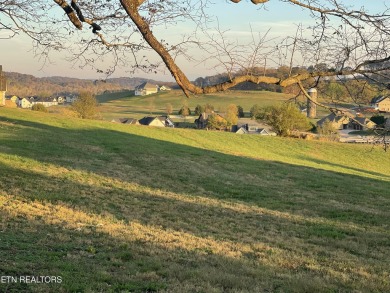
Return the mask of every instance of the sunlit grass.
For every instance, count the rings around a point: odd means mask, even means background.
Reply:
[[[379,148],[289,139],[271,138],[179,129],[158,129],[65,118],[54,115],[15,110],[0,109],[0,275],[62,275],[64,283],[50,285],[0,284],[0,288],[14,291],[57,292],[161,291],[176,292],[385,292],[390,290],[389,278],[390,256],[389,212],[390,156]]]
[[[255,104],[266,106],[285,101],[291,97],[291,95],[277,93],[264,91],[231,91],[220,93],[194,96],[189,99],[186,98],[182,91],[178,90],[171,90],[173,91],[163,92],[146,96],[134,96],[133,92],[119,93],[111,93],[102,95],[97,97],[101,104],[101,110],[104,119],[108,120],[120,117],[128,117],[141,118],[147,115],[166,115],[166,105],[171,104],[174,110],[173,115],[177,113],[184,103],[188,105],[193,112],[197,104],[202,105],[209,104],[213,105],[216,111],[222,111],[230,104],[241,105],[248,116],[250,108]]]

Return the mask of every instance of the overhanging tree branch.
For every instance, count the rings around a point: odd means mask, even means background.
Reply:
[[[122,0],[117,2],[95,1],[94,3],[82,2],[80,8],[75,0],[70,1],[62,0],[53,1],[64,10],[70,22],[77,28],[81,30],[84,22],[92,26],[94,32],[100,42],[82,39],[84,46],[97,52],[94,48],[99,42],[107,48],[130,50],[130,55],[135,56],[135,52],[141,49],[144,45],[126,41],[124,36],[126,26],[130,31],[130,35],[134,32],[131,24],[135,25],[142,38],[153,51],[157,53],[178,84],[182,88],[186,95],[217,92],[226,90],[241,83],[248,82],[257,84],[262,83],[271,84],[285,87],[314,78],[345,76],[358,74],[368,76],[389,70],[390,56],[387,49],[390,44],[390,24],[388,10],[375,14],[370,14],[363,9],[348,9],[342,0],[287,0],[283,2],[299,7],[310,12],[317,18],[318,22],[313,28],[314,40],[306,40],[302,33],[291,45],[290,52],[294,52],[288,59],[285,55],[285,62],[290,64],[290,75],[283,77],[267,76],[264,69],[264,74],[254,74],[252,68],[257,66],[253,59],[250,65],[239,64],[240,72],[231,72],[228,80],[223,81],[218,84],[205,86],[198,86],[191,82],[177,62],[175,52],[162,41],[157,38],[152,26],[156,24],[162,25],[159,19],[175,22],[178,17],[196,19],[188,16],[190,12],[185,8],[186,3],[195,13],[204,14],[201,6],[196,11],[189,0],[184,1],[182,7],[175,1],[166,0],[162,5],[161,1],[131,0]],[[322,55],[330,59],[342,58],[342,66],[295,74],[292,70],[295,56],[304,53],[316,63],[319,63]],[[339,38],[349,39],[353,32],[360,41],[354,45],[346,44],[342,47],[336,48]],[[95,23],[96,19],[105,23],[105,33],[100,33],[100,26]],[[262,4],[272,3],[277,0],[258,0],[251,3]],[[340,28],[331,24],[332,18],[341,19]],[[264,59],[263,64],[272,59],[272,49],[268,55],[261,55]],[[13,1],[0,5],[0,13],[5,12],[4,5],[11,7]],[[234,65],[236,55],[229,53],[230,62]],[[257,54],[262,44],[255,46],[253,54]],[[121,32],[123,36],[117,34],[117,28],[121,26],[124,28]],[[229,0],[239,6],[240,0]],[[278,51],[280,44],[276,44],[274,52]],[[365,49],[365,55],[359,52],[360,48]],[[363,25],[367,25],[367,34],[363,29]],[[205,1],[198,5],[206,5],[209,1]],[[40,2],[32,0],[30,3],[38,4]],[[113,40],[105,37],[113,35]],[[81,48],[79,52],[88,52]],[[244,55],[248,51],[242,51]]]

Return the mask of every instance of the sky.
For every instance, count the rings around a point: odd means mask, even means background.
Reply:
[[[207,11],[218,23],[222,30],[229,30],[226,35],[231,41],[244,43],[251,38],[250,29],[255,33],[265,34],[270,29],[268,36],[285,35],[294,35],[297,25],[301,23],[310,23],[311,19],[309,14],[301,9],[279,1],[273,0],[261,7],[253,5],[249,0],[244,0],[238,4],[232,4],[225,1],[215,0],[215,4],[211,6]],[[51,55],[50,62],[45,64],[39,55],[35,56],[30,39],[25,36],[18,36],[11,39],[0,39],[1,62],[4,71],[16,72],[34,75],[38,77],[49,76],[62,76],[91,79],[104,78],[104,75],[98,74],[95,70],[87,68],[80,69],[78,65],[64,60],[63,56],[56,54]],[[216,74],[211,68],[210,64],[204,63],[195,65],[179,59],[179,63],[191,80],[197,77]],[[112,77],[142,77],[165,81],[174,81],[166,69],[156,74],[148,74],[141,72],[131,73],[125,68],[118,68]],[[187,23],[180,23],[177,30],[167,29],[157,30],[158,38],[165,38],[173,43],[178,40],[179,34],[191,31],[192,27]],[[370,11],[375,11],[384,7],[385,2],[381,0],[371,0],[367,1],[357,0],[344,0],[357,8],[364,6]],[[201,58],[203,53],[198,49],[194,49],[193,54]]]

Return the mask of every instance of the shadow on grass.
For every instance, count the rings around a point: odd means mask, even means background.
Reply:
[[[112,93],[110,93],[99,95],[96,97],[99,103],[105,103],[120,99],[129,98],[135,97],[134,96],[134,90],[127,90],[125,91],[118,92]]]
[[[318,292],[342,288],[351,289],[356,288],[377,289],[383,286],[380,274],[374,273],[383,270],[387,263],[382,254],[388,244],[386,233],[335,227],[331,224],[303,222],[275,215],[233,211],[226,208],[162,197],[152,192],[126,190],[122,188],[108,187],[105,181],[100,187],[93,184],[82,184],[57,175],[46,176],[41,173],[0,165],[1,174],[7,174],[0,190],[9,194],[0,198],[0,228],[2,240],[0,244],[0,273],[6,276],[35,275],[61,275],[64,281],[59,290],[55,285],[40,287],[36,291],[75,292],[92,290],[115,291],[124,290],[144,292],[165,289],[184,292],[198,290],[225,292],[240,290],[255,292],[267,290],[287,290],[291,292],[314,291]],[[360,273],[371,271],[370,278],[361,278]],[[16,285],[16,291],[28,287],[24,285]],[[351,270],[346,279],[345,266]],[[23,186],[14,184],[23,179]],[[362,242],[358,248],[355,241]]]
[[[338,288],[380,290],[386,286],[377,280],[388,263],[388,233],[383,224],[390,222],[388,211],[389,200],[383,197],[390,183],[363,177],[268,161],[254,160],[107,129],[67,129],[24,120],[13,120],[17,126],[9,126],[9,133],[0,146],[0,153],[11,155],[0,167],[2,178],[0,185],[3,193],[27,199],[63,205],[90,214],[106,215],[127,223],[135,221],[173,234],[177,232],[204,239],[250,245],[250,249],[240,259],[230,259],[206,249],[189,251],[175,248],[169,251],[157,243],[141,241],[130,242],[96,231],[85,233],[67,229],[65,224],[43,225],[38,216],[30,219],[10,214],[3,217],[2,230],[8,242],[0,244],[5,248],[1,274],[11,274],[19,271],[7,268],[17,263],[22,272],[28,273],[33,267],[45,269],[57,255],[54,264],[64,263],[63,271],[69,275],[73,269],[86,277],[71,277],[73,286],[64,291],[103,290],[107,288],[119,291],[118,283],[124,286],[121,290],[146,291],[151,289],[130,286],[158,286],[152,290],[188,285],[188,291],[195,291],[197,285],[203,290],[214,289],[226,292],[234,289],[247,291],[286,290],[301,292],[303,288],[327,290]],[[211,204],[213,200],[264,208],[263,212],[233,210],[217,204]],[[10,161],[22,162],[28,158],[38,161],[36,170],[12,166]],[[346,266],[350,271],[350,277],[343,281],[325,271],[330,268],[341,273]],[[256,245],[270,245],[270,255],[257,255]],[[363,284],[353,282],[367,271],[373,276],[362,280]],[[90,278],[96,281],[90,287],[84,282]],[[91,273],[94,266],[99,267],[100,274]],[[196,202],[196,196],[202,196],[206,202]],[[74,264],[80,256],[82,262],[76,269]],[[119,256],[115,254],[118,244],[125,246],[119,250]],[[119,270],[119,278],[110,275]],[[353,268],[362,268],[363,272],[355,272]],[[321,216],[316,223],[309,220]],[[37,256],[28,252],[38,250]],[[333,267],[335,261],[343,264]],[[272,213],[283,210],[284,214]],[[346,180],[351,185],[345,187]]]
[[[2,242],[0,272],[1,276],[60,276],[63,281],[59,284],[8,284],[0,283],[0,290],[8,292],[159,292],[165,290],[172,292],[193,292],[197,291],[212,292],[234,292],[238,290],[248,292],[272,291],[285,287],[289,288],[291,292],[301,292],[301,287],[321,293],[325,287],[335,289],[339,286],[343,287],[342,282],[335,280],[326,283],[314,275],[309,279],[297,273],[287,274],[287,268],[277,272],[272,267],[260,264],[250,259],[233,259],[214,254],[207,250],[200,249],[192,251],[177,248],[168,250],[154,243],[137,240],[133,241],[119,237],[114,237],[93,229],[78,230],[65,228],[61,225],[49,225],[44,223],[42,219],[37,220],[27,219],[19,216],[15,222],[10,222],[6,228],[2,227],[2,235],[6,240]],[[12,220],[12,215],[3,213],[2,216]]]
[[[152,188],[231,201],[238,201],[266,208],[296,213],[304,216],[337,217],[332,211],[345,211],[356,216],[341,217],[337,220],[372,225],[381,225],[389,216],[387,212],[389,205],[388,198],[389,182],[353,175],[270,161],[258,160],[225,154],[217,152],[108,129],[71,129],[55,127],[31,121],[13,120],[14,124],[24,126],[18,129],[13,136],[3,141],[3,152],[33,159],[42,162],[50,163],[71,169],[82,170]],[[144,126],[139,126],[141,131]]]
[[[127,109],[121,110],[117,110],[113,111],[108,114],[104,114],[104,120],[109,121],[113,120],[111,119],[112,117],[119,118],[132,118],[141,119],[144,117],[148,116],[152,117],[161,116],[166,116],[167,114],[163,110],[159,111],[152,111],[154,112],[148,111],[140,111],[136,109],[132,109],[128,107],[123,107]],[[109,117],[111,118],[106,118]]]

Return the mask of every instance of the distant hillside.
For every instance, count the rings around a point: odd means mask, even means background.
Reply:
[[[75,78],[57,76],[40,78],[30,75],[12,72],[5,72],[8,82],[8,88],[7,95],[16,95],[24,97],[34,95],[44,96],[43,97],[65,92],[70,93],[75,93],[86,90],[99,94],[108,91],[112,91],[112,92],[131,89],[143,82],[148,81],[148,82],[160,85],[164,84],[172,87],[176,84],[136,77],[131,77],[111,78],[104,80],[81,79]]]

